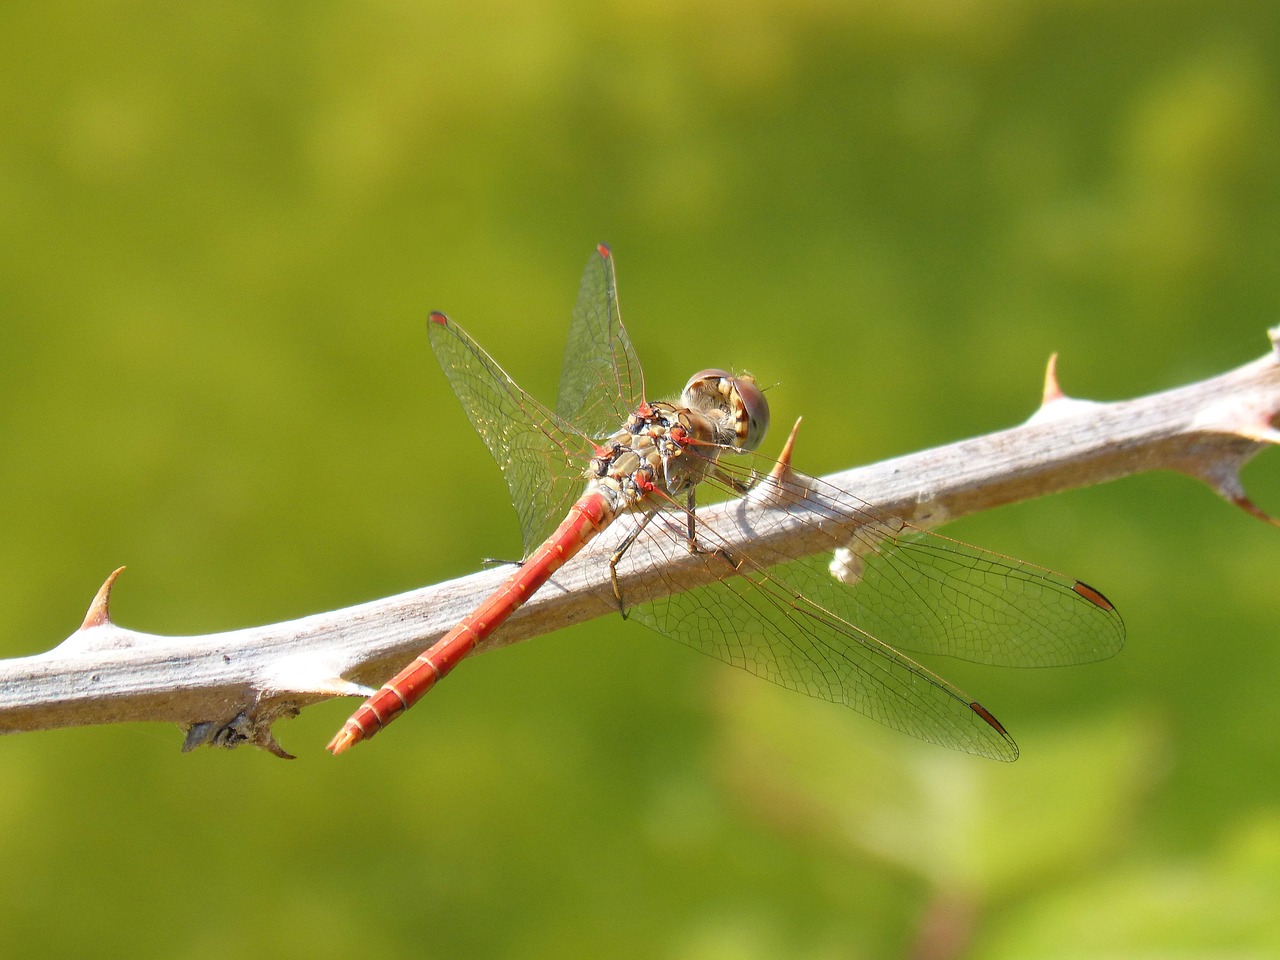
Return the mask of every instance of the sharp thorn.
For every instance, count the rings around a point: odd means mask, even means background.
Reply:
[[[1047,363],[1042,398],[1042,407],[1066,398],[1059,384],[1056,370],[1058,355],[1055,351],[1049,358]]]
[[[1191,471],[1186,471],[1192,476],[1206,483],[1222,498],[1255,518],[1274,526],[1280,526],[1280,521],[1272,517],[1255,504],[1248,496],[1236,468],[1228,463],[1217,463],[1210,468]]]
[[[803,418],[798,418],[795,423],[774,466],[769,475],[769,480],[775,484],[781,485],[790,479],[792,473],[791,464],[797,433]]]
[[[255,744],[279,758],[289,760],[296,759],[295,755],[288,753],[276,740],[268,726],[261,726],[254,739]]]
[[[97,592],[89,608],[80,630],[85,630],[110,624],[109,607],[110,595],[115,581],[125,568],[121,566],[109,575]]]
[[[1280,526],[1280,521],[1268,514],[1251,501],[1248,497],[1242,494],[1225,496],[1227,500],[1254,517],[1273,526]]]

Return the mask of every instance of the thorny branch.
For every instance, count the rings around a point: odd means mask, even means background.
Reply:
[[[507,576],[507,570],[494,570],[343,609],[276,624],[198,636],[172,637],[133,632],[112,622],[107,607],[119,569],[100,588],[81,627],[47,653],[0,662],[0,734],[121,721],[171,721],[185,728],[184,751],[205,743],[229,747],[249,742],[286,757],[271,731],[273,721],[323,699],[369,693],[362,684],[379,682],[437,639]],[[1239,469],[1266,445],[1280,442],[1280,329],[1270,330],[1272,350],[1261,358],[1217,377],[1133,400],[1099,403],[1069,398],[1060,391],[1051,359],[1041,406],[1026,423],[1013,428],[826,477],[825,481],[916,525],[929,526],[997,506],[1150,470],[1176,470],[1198,479],[1260,520],[1276,523],[1246,498]],[[482,649],[496,648],[615,611],[615,606],[583,572],[614,549],[618,536],[607,533],[508,622]],[[744,539],[770,523],[767,497],[711,508],[722,531]],[[642,569],[623,589],[647,592]],[[803,536],[803,530],[771,529],[770,537]]]

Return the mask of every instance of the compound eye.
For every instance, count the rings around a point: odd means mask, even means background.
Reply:
[[[768,403],[763,392],[752,376],[733,377],[731,381],[745,413],[747,427],[745,438],[741,444],[742,448],[747,451],[755,451],[764,440],[769,425],[770,417]]]
[[[712,397],[721,395],[720,381],[733,381],[733,375],[723,369],[715,368],[707,368],[690,377],[684,388],[683,393],[686,397],[702,395]]]
[[[735,446],[746,451],[755,451],[763,441],[769,424],[769,412],[767,400],[753,377],[746,375],[736,377],[723,369],[708,368],[690,378],[684,389],[684,396],[689,402],[699,397],[727,410],[734,418],[737,429]]]

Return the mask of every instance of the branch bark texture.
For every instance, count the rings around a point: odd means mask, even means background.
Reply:
[[[355,606],[276,624],[198,636],[170,637],[131,631],[110,621],[109,598],[118,570],[97,594],[80,629],[44,654],[0,661],[0,734],[121,721],[172,721],[186,729],[184,750],[206,743],[228,747],[249,742],[287,757],[272,735],[272,723],[312,703],[335,696],[362,695],[437,639],[505,579],[509,572],[500,568]],[[1274,522],[1248,500],[1238,476],[1241,466],[1266,445],[1280,442],[1273,423],[1280,414],[1280,330],[1271,330],[1272,350],[1255,361],[1210,379],[1132,400],[1098,403],[1068,398],[1059,390],[1051,360],[1043,402],[1037,412],[1021,426],[824,477],[824,481],[917,526],[930,526],[1001,505],[1151,470],[1176,470],[1202,480],[1222,496],[1265,521]],[[615,611],[616,603],[591,572],[616,548],[620,534],[606,532],[494,635],[482,649],[494,649]],[[771,516],[767,495],[711,507],[708,514],[731,541],[758,537],[763,528],[776,543],[805,538],[803,518]],[[635,570],[622,585],[626,597],[645,597],[645,570]]]

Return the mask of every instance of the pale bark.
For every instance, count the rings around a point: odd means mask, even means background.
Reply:
[[[83,626],[61,644],[40,655],[0,661],[0,733],[121,721],[171,721],[187,729],[184,749],[207,743],[229,747],[248,741],[285,756],[270,732],[274,721],[322,699],[367,693],[361,683],[377,683],[437,639],[508,575],[497,569],[355,606],[272,625],[198,636],[172,637],[133,632],[110,621],[107,608],[114,573],[96,596]],[[1280,441],[1272,422],[1280,415],[1279,327],[1268,354],[1227,374],[1126,402],[1092,403],[1062,396],[1050,364],[1043,405],[1025,425],[829,476],[823,480],[903,519],[926,526],[1009,503],[1151,470],[1176,470],[1199,479],[1258,518],[1273,522],[1247,499],[1238,477],[1241,466],[1266,445]],[[483,649],[496,648],[615,611],[616,607],[591,572],[616,545],[618,535],[607,532],[493,636]],[[803,525],[770,518],[768,496],[709,508],[721,531],[745,539],[767,527],[776,545],[789,537],[804,540]],[[653,588],[640,569],[623,586],[625,596],[644,597]]]

